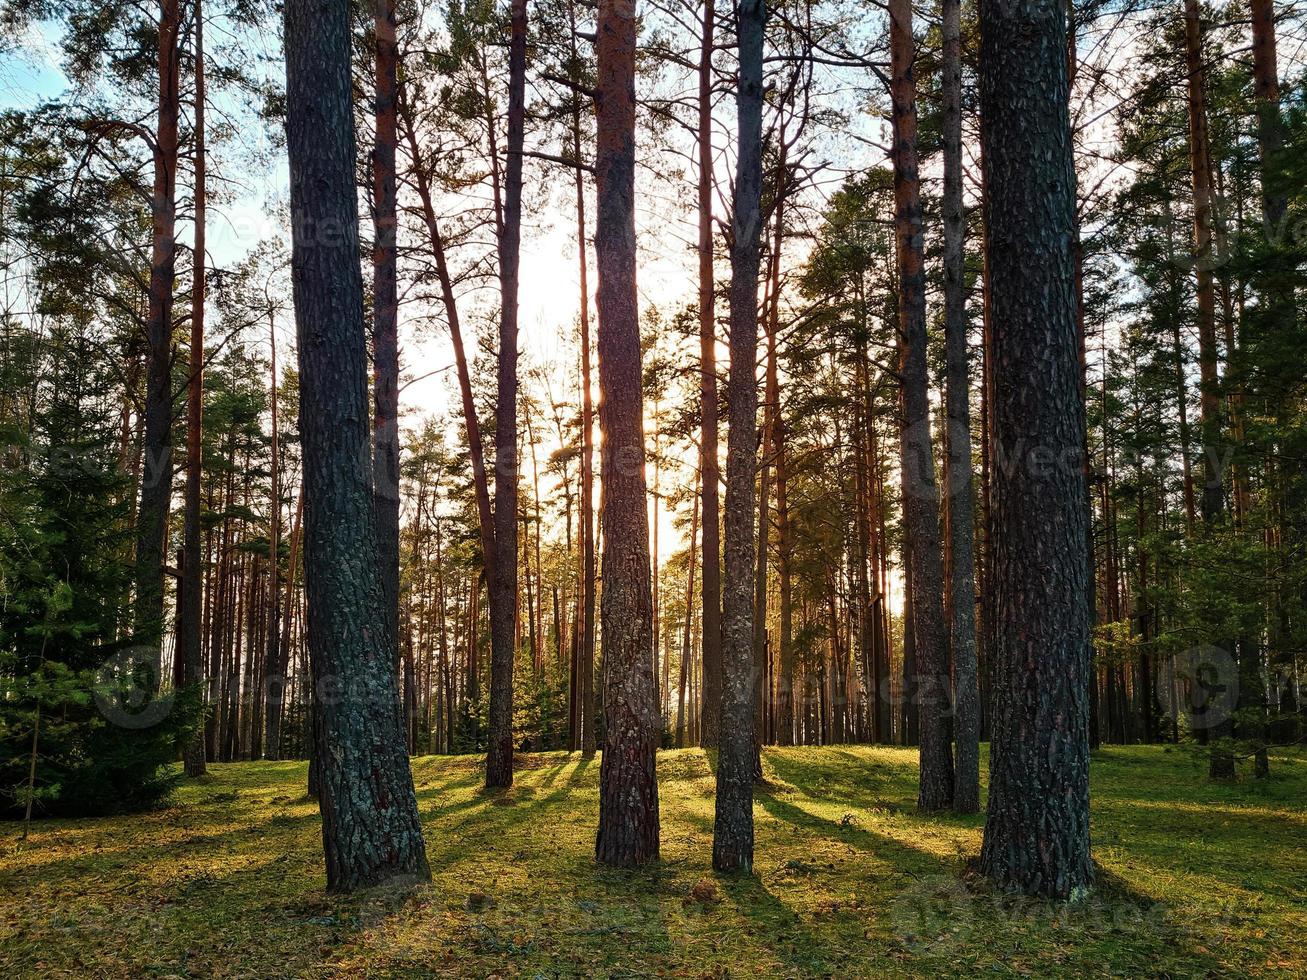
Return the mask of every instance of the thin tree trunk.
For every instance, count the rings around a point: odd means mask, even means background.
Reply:
[[[290,0],[285,9],[288,153],[291,167],[292,265],[300,366],[300,414],[304,469],[306,586],[309,612],[309,647],[315,691],[313,713],[327,883],[331,891],[347,891],[399,877],[430,878],[413,785],[403,744],[396,673],[380,581],[374,572],[378,559],[369,458],[365,332],[354,171],[356,153],[351,98],[349,17],[347,8]],[[325,687],[345,685],[351,696],[319,696]]]
[[[1089,671],[1091,666],[1083,444],[1084,404],[1080,393],[1074,274],[1076,188],[1067,100],[1066,22],[1063,3],[1020,4],[982,0],[980,98],[985,179],[994,384],[993,443],[1014,462],[996,469],[993,578],[999,621],[995,624],[993,733],[989,800],[980,869],[1000,887],[1058,900],[1083,896],[1093,879],[1089,850]],[[1038,448],[1042,458],[1018,457],[1022,446]]]
[[[761,188],[764,0],[743,0],[736,6],[739,58],[737,167],[734,192],[731,255],[729,416],[724,556],[726,580],[722,621],[722,683],[713,854],[713,866],[717,871],[751,873],[753,863],[754,701],[755,686],[753,593],[756,570],[754,559],[755,484],[757,464],[757,298],[762,226]]]
[[[976,659],[973,488],[970,430],[969,377],[964,271],[965,219],[963,210],[960,0],[943,0],[944,177],[944,234],[945,320],[947,375],[945,446],[948,473],[946,502],[949,554],[948,608],[955,693],[956,770],[953,805],[958,813],[973,813],[979,810],[979,697]]]
[[[690,665],[692,658],[692,631],[697,545],[699,533],[699,505],[700,497],[697,487],[692,507],[692,519],[689,546],[688,574],[686,587],[685,618],[678,689],[676,724],[676,748],[685,747],[685,730],[687,687],[690,674]]]
[[[598,263],[599,354],[603,540],[602,649],[604,668],[605,741],[600,774],[600,812],[595,856],[601,863],[627,867],[642,865],[659,857],[658,795],[655,768],[660,722],[650,655],[652,632],[648,517],[644,468],[642,379],[636,272],[634,176],[636,26],[633,6],[621,0],[599,0],[597,30],[598,81],[596,174],[598,209],[595,246]]]
[[[698,290],[701,388],[701,424],[700,465],[702,476],[702,659],[700,739],[703,747],[717,746],[722,686],[721,556],[719,501],[717,356],[716,352],[712,207],[713,164],[712,149],[712,57],[714,49],[715,11],[714,0],[705,0],[702,17],[698,102]]]
[[[1194,251],[1200,379],[1200,424],[1204,466],[1204,484],[1199,505],[1204,524],[1209,530],[1224,521],[1224,500],[1221,449],[1220,388],[1215,317],[1215,297],[1213,281],[1211,166],[1208,133],[1202,45],[1203,37],[1198,0],[1184,0],[1185,48],[1191,182],[1193,197]],[[1233,734],[1232,722],[1223,721],[1211,731],[1218,741],[1210,754],[1209,775],[1215,779],[1232,779],[1235,774],[1234,756],[1227,742]]]
[[[413,162],[414,175],[439,283],[454,355],[473,476],[474,492],[477,508],[484,569],[489,575],[494,553],[494,528],[484,447],[470,379],[470,373],[461,331],[461,322],[442,235],[435,214],[430,175],[422,162],[413,116],[404,91],[400,89],[398,97],[399,109],[405,124],[405,132]]]
[[[279,759],[280,747],[274,740],[280,738],[280,707],[284,698],[285,678],[285,652],[281,645],[281,594],[278,585],[278,573],[281,536],[281,494],[279,448],[279,425],[275,323],[270,310],[269,318],[271,401],[271,439],[270,560],[271,585],[269,595],[271,606],[267,632],[266,676],[264,686],[264,751],[269,759]],[[271,716],[274,710],[278,713],[276,729],[271,723]],[[293,578],[293,567],[288,574],[288,578]]]
[[[526,28],[526,0],[513,0],[511,7],[509,95],[504,205],[500,250],[501,313],[499,327],[495,466],[496,470],[494,523],[495,549],[494,574],[490,581],[491,644],[491,671],[486,786],[509,787],[513,780],[513,678],[517,600],[517,509],[518,493],[517,418],[518,298],[523,150],[525,113]]]
[[[917,157],[917,132],[911,0],[891,0],[890,7],[896,215],[895,225],[899,275],[899,351],[902,392],[902,444],[905,533],[911,542],[908,570],[913,590],[913,634],[916,658],[915,696],[919,699],[920,747],[919,807],[926,811],[945,809],[953,803],[953,760],[947,718],[949,697],[948,642],[942,607],[943,582],[939,519],[939,489],[936,481],[930,428],[926,351],[925,275]]]
[[[201,0],[195,0],[195,109],[194,128],[195,150],[194,237],[190,355],[187,401],[187,462],[184,504],[182,576],[179,598],[181,604],[176,655],[182,657],[184,684],[202,699],[204,678],[202,639],[203,561],[200,524],[202,457],[206,245],[205,240],[207,207],[205,121],[204,16]],[[206,774],[206,765],[203,727],[199,726],[183,754],[186,776],[196,777]]]
[[[593,755],[596,749],[596,712],[593,677],[594,663],[596,591],[595,556],[592,379],[585,199],[583,172],[578,166],[575,171],[580,297],[581,393],[581,487],[580,491],[581,525],[580,628],[577,640],[576,694],[577,701],[576,722],[580,733],[575,742],[585,756]],[[579,161],[581,152],[580,109],[578,103],[573,116],[573,155]],[[573,8],[569,5],[569,14],[574,22]],[[571,49],[575,58],[574,33]]]
[[[148,651],[154,671],[149,682],[156,690],[161,678],[162,655],[165,551],[172,484],[172,421],[171,394],[172,314],[176,253],[175,230],[178,151],[178,122],[180,110],[179,40],[180,18],[179,0],[163,0],[158,28],[157,71],[157,120],[153,146],[152,239],[146,332],[147,370],[143,448],[135,562],[134,642]]]
[[[280,639],[276,643],[276,659],[269,658],[270,680],[266,688],[265,723],[265,753],[267,758],[275,760],[281,758],[282,724],[286,694],[286,673],[289,660],[294,589],[299,559],[301,536],[301,525],[304,507],[304,492],[302,484],[297,495],[295,516],[292,524],[286,578]]]

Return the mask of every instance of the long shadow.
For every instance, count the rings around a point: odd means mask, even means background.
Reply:
[[[158,859],[162,847],[166,847],[172,857],[198,857],[204,853],[223,849],[226,844],[248,843],[249,835],[264,830],[283,830],[319,822],[319,813],[297,815],[277,814],[262,820],[242,824],[238,829],[214,833],[188,834],[166,844],[155,843],[118,848],[98,848],[86,854],[77,854],[46,861],[27,862],[20,868],[13,871],[0,873],[0,889],[18,883],[35,872],[46,878],[51,874],[73,876],[91,871],[109,861],[116,871],[122,871],[128,865],[137,867]]]
[[[828,943],[808,927],[801,916],[775,895],[757,876],[722,876],[718,879],[723,891],[743,917],[754,925],[756,938],[762,941],[775,957],[802,976],[835,976],[841,967],[847,969],[847,965],[830,961],[825,952]]]

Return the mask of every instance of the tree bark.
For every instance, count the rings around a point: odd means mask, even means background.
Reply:
[[[965,220],[963,207],[960,0],[943,0],[944,196],[943,200],[945,325],[947,373],[945,451],[947,456],[946,513],[949,547],[948,609],[955,692],[954,730],[956,749],[956,767],[953,806],[958,813],[973,813],[979,810],[979,699],[976,657],[973,489],[970,427],[968,351],[964,272]]]
[[[527,20],[525,0],[512,0],[509,60],[510,72],[503,221],[500,242],[501,313],[499,331],[496,426],[495,487],[495,573],[491,580],[491,672],[486,786],[509,787],[513,780],[513,678],[517,600],[517,512],[518,490],[517,432],[518,287],[519,275]]]
[[[189,375],[187,394],[187,461],[184,503],[182,577],[179,593],[181,629],[177,638],[177,655],[183,659],[185,685],[203,697],[204,678],[202,640],[203,559],[201,541],[200,515],[203,466],[202,454],[206,245],[205,241],[207,205],[205,123],[204,14],[201,0],[195,0],[195,204],[195,236],[194,241]],[[182,754],[186,776],[196,777],[206,774],[206,765],[203,726],[199,727]]]
[[[268,759],[281,759],[281,736],[286,690],[286,678],[275,673],[286,674],[290,647],[294,589],[299,560],[302,521],[304,505],[304,493],[301,485],[296,500],[296,510],[291,529],[285,589],[282,609],[280,638],[276,643],[276,658],[269,656],[269,671],[272,677],[266,688],[265,720],[265,754]]]
[[[1200,425],[1204,478],[1199,511],[1208,530],[1224,521],[1224,499],[1221,448],[1220,386],[1215,317],[1215,296],[1212,272],[1213,265],[1211,164],[1208,132],[1203,57],[1203,35],[1198,0],[1184,0],[1185,54],[1194,235],[1193,254],[1196,288],[1200,381]],[[1210,756],[1209,773],[1212,779],[1232,779],[1235,774],[1235,761],[1227,741],[1233,734],[1233,724],[1225,720],[1210,731],[1217,739]],[[1234,643],[1227,640],[1225,644],[1234,655]]]
[[[948,639],[943,618],[939,491],[936,480],[930,427],[926,351],[925,273],[917,153],[917,133],[911,0],[891,0],[889,5],[891,29],[891,96],[893,113],[896,211],[895,225],[899,281],[899,361],[902,389],[902,422],[901,437],[905,534],[910,540],[908,573],[912,581],[913,638],[917,662],[913,696],[918,699],[920,754],[919,808],[928,811],[945,809],[953,803],[953,760],[947,718],[949,704]]]
[[[721,557],[719,502],[717,351],[716,353],[714,261],[712,210],[713,161],[712,154],[712,57],[714,49],[715,11],[714,0],[705,0],[702,17],[698,102],[698,251],[699,273],[698,291],[701,389],[701,435],[700,452],[702,507],[702,595],[700,741],[705,748],[717,746],[722,692]]]
[[[351,97],[349,20],[346,5],[290,0],[285,9],[288,153],[291,167],[292,265],[300,373],[300,420],[304,466],[306,588],[318,783],[328,890],[347,891],[401,877],[430,878],[413,785],[404,749],[396,673],[379,577],[368,426],[365,328],[354,172],[356,152]]]
[[[172,316],[176,253],[175,230],[179,114],[180,110],[179,43],[180,15],[179,0],[163,0],[158,28],[156,129],[153,146],[152,238],[146,331],[146,394],[144,410],[144,460],[138,506],[135,569],[134,643],[148,652],[154,671],[150,683],[156,690],[161,678],[165,555],[172,484],[172,422],[171,395]]]
[[[580,490],[581,526],[580,619],[576,651],[576,723],[580,733],[574,739],[584,756],[593,755],[596,750],[596,708],[594,696],[594,669],[596,590],[595,557],[592,375],[584,175],[579,165],[574,171],[577,221],[580,298],[581,393],[581,486]],[[572,151],[577,163],[581,158],[581,111],[579,99],[573,101]],[[574,64],[576,59],[574,5],[569,2],[569,45]]]
[[[1067,101],[1066,20],[1060,0],[982,0],[980,98],[984,159],[993,363],[992,443],[1012,463],[995,468],[993,574],[995,594],[994,709],[989,802],[980,867],[1001,888],[1049,898],[1077,898],[1086,892],[1092,881],[1089,841],[1088,673],[1090,669],[1087,538],[1082,434],[1085,411],[1080,391],[1074,274],[1076,189]]]
[[[281,596],[278,579],[279,555],[281,535],[281,492],[279,462],[279,425],[275,323],[270,312],[269,320],[271,399],[271,483],[269,531],[270,579],[269,601],[271,607],[266,634],[267,640],[266,673],[264,684],[264,752],[269,759],[277,759],[280,755],[280,745],[273,742],[272,735],[280,736],[280,716],[275,729],[268,721],[274,706],[279,716],[284,697],[286,651],[281,648]],[[293,567],[288,577],[293,578]]]
[[[648,517],[644,468],[642,374],[637,292],[634,211],[635,66],[636,30],[633,5],[625,0],[601,0],[598,9],[597,50],[598,63],[596,176],[598,209],[595,244],[598,263],[598,353],[599,357],[603,540],[602,647],[604,686],[605,733],[600,776],[600,812],[595,857],[602,863],[626,867],[639,866],[659,857],[658,795],[655,768],[660,723],[651,659],[652,623]]]
[[[692,507],[692,519],[690,531],[685,616],[678,689],[677,709],[675,729],[675,742],[677,749],[685,746],[686,701],[692,651],[693,602],[699,530],[699,508],[700,494],[696,492]]]
[[[724,557],[727,585],[723,595],[722,638],[722,681],[713,854],[713,866],[717,871],[751,873],[753,863],[754,701],[754,587],[755,485],[757,466],[757,380],[758,282],[762,226],[761,197],[763,38],[766,15],[764,0],[741,0],[737,5],[737,40],[739,51],[739,79],[737,93],[737,163],[733,205],[730,304],[730,372],[727,395],[729,416]]]

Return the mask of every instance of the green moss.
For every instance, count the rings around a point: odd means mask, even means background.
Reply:
[[[409,891],[381,890],[345,898],[325,895],[316,804],[304,797],[305,766],[298,763],[216,765],[207,779],[182,786],[172,809],[133,818],[43,821],[21,845],[16,824],[0,825],[0,975],[195,976],[627,976],[657,974],[699,976],[1068,975],[1189,976],[1307,971],[1307,814],[1307,757],[1300,753],[1275,758],[1269,784],[1212,785],[1188,754],[1144,747],[1106,749],[1094,756],[1093,837],[1101,874],[1094,893],[1073,904],[1050,905],[994,894],[965,870],[979,848],[983,817],[917,816],[913,751],[870,747],[768,750],[767,783],[756,800],[757,874],[749,879],[716,878],[710,870],[714,778],[699,751],[664,752],[659,757],[663,860],[634,874],[597,867],[592,858],[599,764],[561,753],[523,756],[513,789],[486,794],[477,757],[416,759],[413,763],[433,874],[433,884]]]

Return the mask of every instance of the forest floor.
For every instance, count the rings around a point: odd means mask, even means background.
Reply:
[[[1194,754],[1157,747],[1110,747],[1095,753],[1092,771],[1094,852],[1100,871],[1094,897],[1070,907],[998,897],[964,870],[978,851],[984,818],[915,813],[915,751],[891,747],[768,749],[756,809],[756,877],[720,879],[710,871],[714,783],[705,753],[693,749],[659,754],[662,861],[644,871],[624,872],[598,867],[592,859],[599,763],[560,753],[522,756],[513,789],[486,793],[478,757],[422,757],[412,762],[434,880],[429,886],[340,897],[325,894],[317,806],[304,795],[304,763],[214,764],[209,777],[180,789],[171,808],[140,817],[40,821],[24,843],[17,824],[0,824],[0,977],[648,976],[728,977],[940,975],[1133,976],[1307,975],[1307,754],[1275,756],[1270,782],[1212,785]]]

